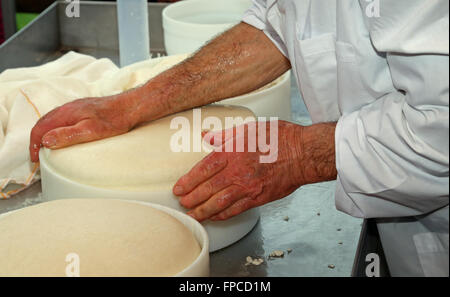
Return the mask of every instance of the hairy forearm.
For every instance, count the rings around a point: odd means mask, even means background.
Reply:
[[[279,51],[263,32],[245,23],[241,23],[213,40],[191,57],[147,82],[144,86],[127,93],[125,97],[133,107],[133,116],[137,119],[137,123],[156,119],[172,113],[199,106],[247,93],[257,89],[274,80],[290,68],[290,63]]]

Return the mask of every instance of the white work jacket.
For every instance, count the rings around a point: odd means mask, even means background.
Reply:
[[[303,98],[314,123],[336,121],[336,164],[338,172],[336,192],[336,208],[353,216],[367,218],[391,218],[422,216],[415,222],[419,225],[425,214],[443,216],[447,223],[447,229],[434,232],[432,225],[415,234],[411,234],[416,253],[428,254],[424,258],[416,257],[420,269],[410,275],[433,275],[437,271],[428,271],[432,265],[425,263],[430,251],[446,255],[446,266],[442,271],[448,275],[448,220],[449,184],[449,0],[253,0],[253,7],[246,12],[243,21],[263,31],[290,61]],[[398,219],[389,223],[384,219],[383,226],[398,226]],[[390,267],[394,276],[397,270]],[[409,274],[400,269],[399,274]]]

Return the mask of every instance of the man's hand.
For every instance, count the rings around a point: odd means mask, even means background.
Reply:
[[[35,162],[39,161],[39,150],[42,145],[48,148],[55,149],[69,146],[74,144],[87,142],[124,133],[133,127],[136,123],[137,119],[132,117],[134,108],[132,104],[127,104],[120,99],[113,97],[103,97],[101,98],[90,98],[80,99],[66,104],[50,112],[40,119],[32,130],[30,138],[30,151],[31,161]]]
[[[226,142],[244,138],[246,151],[242,152],[213,152],[196,165],[189,173],[179,179],[173,190],[174,194],[181,197],[179,202],[185,207],[191,210],[187,213],[199,221],[208,220],[225,220],[251,208],[285,197],[304,184],[335,179],[336,175],[334,144],[334,136],[335,124],[320,124],[308,127],[280,121],[278,129],[278,159],[273,163],[260,163],[260,156],[265,154],[258,151],[254,152],[248,152],[248,141],[245,137],[251,125],[261,125],[261,123],[250,123],[245,125],[244,134],[235,133],[240,129],[235,129],[232,139],[225,139],[227,133],[223,132],[223,147],[226,146]],[[267,139],[270,132],[267,124]]]

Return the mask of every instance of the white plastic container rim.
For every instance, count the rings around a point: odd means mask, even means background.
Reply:
[[[239,21],[222,23],[196,23],[179,20],[180,16],[185,16],[188,9],[195,9],[195,12],[199,14],[206,12],[218,12],[229,11],[238,14],[243,13],[246,9],[251,7],[252,0],[188,0],[171,4],[164,9],[162,13],[163,17],[163,26],[164,30],[173,34],[181,36],[187,35],[175,29],[178,28],[183,28],[189,33],[190,37],[195,36],[193,37],[203,38],[207,34],[216,35],[218,31],[220,31],[227,27],[230,27],[239,23]]]
[[[175,275],[175,277],[190,277],[194,276],[199,277],[204,277],[209,276],[210,271],[209,264],[209,238],[207,233],[204,227],[197,221],[191,217],[177,210],[158,204],[147,202],[131,200],[122,200],[122,201],[134,203],[152,207],[159,210],[163,211],[175,218],[188,228],[192,233],[195,237],[201,248],[201,252],[194,262],[183,270]]]

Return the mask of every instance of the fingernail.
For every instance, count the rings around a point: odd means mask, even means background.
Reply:
[[[33,154],[31,160],[33,163],[37,163],[39,162],[38,159],[38,154],[37,152],[33,152]]]
[[[56,137],[52,136],[48,136],[44,137],[44,138],[42,142],[44,146],[50,148],[55,146],[56,144]]]
[[[181,186],[175,186],[174,189],[174,194],[178,196],[179,195],[183,194],[183,187]]]

